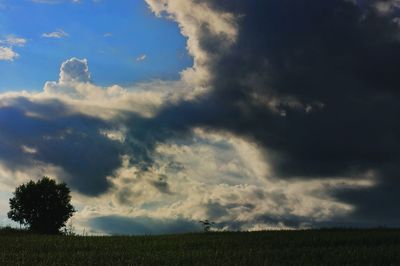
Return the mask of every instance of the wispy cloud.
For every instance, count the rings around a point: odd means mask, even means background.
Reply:
[[[59,0],[32,0],[32,2],[40,4],[59,4],[65,2],[79,3],[82,1],[80,0],[71,0],[67,1]]]
[[[53,38],[58,39],[66,37],[70,36],[69,35],[68,33],[61,29],[59,29],[53,32],[45,33],[44,34],[43,32],[42,37],[47,38]]]
[[[27,40],[23,38],[14,36],[15,35],[8,35],[5,39],[1,40],[0,39],[0,44],[10,46],[17,46],[21,47],[26,45]]]
[[[147,57],[147,55],[145,54],[143,54],[139,56],[136,58],[136,61],[140,62],[145,60]]]

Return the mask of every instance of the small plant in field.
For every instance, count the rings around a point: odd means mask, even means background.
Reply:
[[[82,236],[88,236],[88,233],[85,227],[82,232]]]
[[[199,223],[201,223],[203,227],[204,232],[209,232],[211,229],[213,225],[214,227],[215,223],[210,221],[206,219],[207,220],[200,220]]]
[[[64,232],[63,233],[68,236],[76,236],[75,229],[73,222],[73,221],[72,217],[67,224],[64,229]]]
[[[60,228],[64,227],[67,220],[72,216],[75,211],[73,207],[70,203],[71,198],[69,189],[65,183],[58,184],[47,177],[44,177],[37,182],[31,181],[16,188],[14,193],[14,197],[10,199],[10,210],[8,213],[8,217],[24,226],[28,227],[30,231],[47,234],[56,234],[60,233]]]

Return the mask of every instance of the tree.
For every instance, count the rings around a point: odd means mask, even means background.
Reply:
[[[199,223],[201,223],[203,227],[204,232],[208,232],[210,231],[212,226],[216,224],[215,223],[208,220],[200,220]]]
[[[42,179],[37,181],[38,182],[31,181],[16,188],[15,192],[13,193],[14,197],[9,200],[11,210],[8,213],[8,217],[24,226],[28,226],[30,230],[38,233],[51,234],[55,234],[59,233],[61,228],[65,226],[65,224],[75,211],[74,207],[70,203],[71,198],[70,194],[70,190],[65,183],[58,184],[47,177],[43,177]]]

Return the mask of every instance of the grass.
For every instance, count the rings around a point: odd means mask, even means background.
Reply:
[[[353,230],[331,230],[299,231],[285,231],[226,233],[213,233],[155,236],[123,236],[101,237],[75,236],[43,236],[30,234],[13,230],[0,230],[0,265],[187,265],[191,266],[196,265],[400,265],[400,230],[388,229]]]

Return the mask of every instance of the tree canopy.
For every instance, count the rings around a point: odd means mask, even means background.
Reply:
[[[74,207],[70,203],[71,199],[70,190],[65,183],[58,184],[53,180],[47,177],[46,176],[36,182],[31,181],[16,188],[15,192],[13,193],[14,197],[10,199],[10,211],[7,213],[9,218],[23,225],[28,226],[31,231],[47,234],[55,234],[59,233],[61,228],[65,226],[65,224],[75,211]]]

